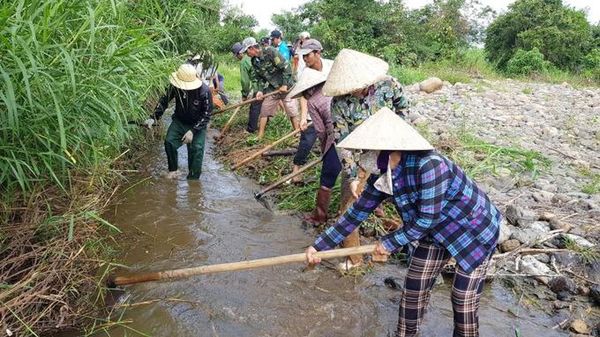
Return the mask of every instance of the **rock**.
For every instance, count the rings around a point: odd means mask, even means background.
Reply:
[[[557,292],[556,296],[558,300],[568,302],[572,301],[572,299],[573,295],[566,291],[562,291],[558,293]]]
[[[561,220],[555,217],[549,220],[550,228],[554,230],[561,229],[565,231],[563,232],[568,232],[572,227],[572,225]]]
[[[524,244],[530,244],[541,239],[546,236],[547,232],[549,232],[550,228],[547,222],[540,221],[536,221],[531,224],[529,228],[520,228],[512,233],[512,238],[517,240]]]
[[[547,191],[542,190],[532,193],[532,196],[535,201],[538,202],[542,203],[543,202],[551,202],[553,198],[554,195],[555,194]]]
[[[550,222],[551,220],[556,218],[556,215],[552,213],[548,212],[544,212],[539,216],[539,220]]]
[[[516,226],[525,227],[531,224],[538,219],[537,214],[531,210],[527,209],[528,208],[521,207],[515,204],[508,205],[504,214],[507,220],[512,224]]]
[[[511,235],[512,235],[512,231],[505,221],[502,221],[500,225],[499,236],[497,244],[500,245],[504,243],[505,241],[509,240]]]
[[[555,257],[556,261],[559,265],[560,266],[564,267],[571,268],[571,266],[576,266],[581,264],[582,262],[581,258],[576,254],[572,252],[568,251],[566,252],[558,252],[553,255]]]
[[[554,195],[552,199],[552,202],[560,204],[567,203],[572,200],[570,197],[564,194],[560,194],[558,193]]]
[[[577,235],[571,234],[562,234],[562,237],[575,242],[578,246],[585,248],[591,248],[597,246],[584,238]]]
[[[543,263],[531,256],[525,256],[521,259],[520,268],[523,273],[533,275],[541,275],[534,278],[545,284],[549,283],[548,282],[548,277],[542,275],[551,275],[555,274],[550,270],[550,268]]]
[[[588,326],[584,321],[580,319],[577,319],[572,322],[571,321],[570,327],[571,331],[582,334],[588,334],[591,332]]]
[[[443,84],[442,80],[436,77],[431,77],[419,83],[420,89],[420,91],[423,91],[427,93],[431,93],[438,90],[442,88]]]
[[[512,239],[511,239],[504,242],[500,245],[500,248],[502,252],[509,252],[514,250],[518,248],[521,244],[518,240]]]
[[[597,305],[600,305],[600,285],[596,284],[597,285],[592,285],[589,289],[589,296],[592,301]]]
[[[566,292],[574,294],[578,293],[577,292],[577,286],[573,280],[564,276],[558,276],[551,279],[548,284],[549,288],[555,293],[557,294],[562,292]]]
[[[542,129],[542,135],[553,137],[557,136],[559,133],[558,129],[554,127],[551,127],[547,126]]]
[[[546,254],[533,254],[535,255],[531,255],[539,261],[546,264],[550,263],[550,257]]]
[[[420,91],[420,87],[419,83],[416,83],[409,86],[404,87],[405,90],[411,93],[418,93]]]

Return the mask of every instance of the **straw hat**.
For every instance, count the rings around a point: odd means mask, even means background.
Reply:
[[[326,81],[327,75],[323,72],[315,70],[311,68],[305,68],[302,72],[300,77],[290,92],[287,96],[287,98],[291,99],[299,97],[303,92],[317,85]]]
[[[335,59],[331,71],[323,88],[323,94],[327,96],[339,96],[349,94],[357,90],[365,88],[377,82],[386,78],[389,65],[384,61],[373,56],[349,49],[342,49]]]
[[[406,151],[429,150],[433,149],[432,145],[404,120],[385,106],[372,115],[358,126],[336,146],[341,148],[352,149],[379,150],[395,150]]]
[[[172,73],[169,79],[171,84],[176,87],[185,90],[193,90],[198,88],[202,86],[202,81],[197,77],[197,73],[196,68],[192,65],[187,63],[181,65],[176,72]]]

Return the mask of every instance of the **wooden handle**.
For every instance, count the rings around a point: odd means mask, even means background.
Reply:
[[[321,162],[322,158],[319,158],[307,164],[302,167],[296,172],[291,173],[283,177],[277,181],[261,190],[260,192],[256,193],[256,198],[260,198],[263,194],[268,192],[285,182],[294,177],[302,173],[312,167]]]
[[[210,265],[157,272],[147,273],[129,276],[117,276],[111,280],[111,285],[118,286],[158,280],[173,279],[177,279],[197,275],[233,271],[245,270],[292,263],[299,263],[307,261],[305,253],[295,254],[259,259],[238,262]],[[362,246],[318,252],[314,255],[324,259],[343,257],[353,255],[370,253],[374,251],[375,245]]]
[[[225,134],[228,130],[230,125],[238,112],[240,111],[241,107],[242,106],[240,106],[236,108],[236,109],[232,114],[229,119],[224,126],[219,136],[221,138],[223,138]]]
[[[236,108],[258,101],[258,99],[257,98],[253,98],[245,101],[240,102],[233,105],[231,105],[220,110],[214,111],[210,116],[214,116],[230,110]],[[263,99],[266,97],[282,92],[276,91],[270,93],[263,95]]]
[[[260,150],[236,164],[232,167],[232,170],[235,170],[240,167],[244,165],[254,159],[260,156],[265,152],[269,150],[278,144],[301,132],[301,130],[297,129],[288,134],[284,136],[283,137]],[[311,126],[312,122],[307,124],[307,126]]]

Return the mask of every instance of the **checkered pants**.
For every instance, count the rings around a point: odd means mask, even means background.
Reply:
[[[430,298],[430,292],[438,275],[451,256],[447,250],[442,247],[437,247],[433,244],[420,242],[411,259],[405,281],[405,289],[402,295],[399,308],[399,318],[396,337],[409,337],[416,336],[419,330],[421,322]],[[453,337],[479,337],[478,310],[480,297],[483,287],[489,259],[469,274],[465,273],[461,268],[457,266],[452,288],[451,297],[454,315],[454,330]]]

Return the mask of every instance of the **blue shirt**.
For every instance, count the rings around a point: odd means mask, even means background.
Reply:
[[[290,61],[290,58],[291,54],[286,42],[282,40],[281,41],[278,47],[277,47],[280,54],[287,60],[285,61]]]
[[[334,248],[369,216],[379,204],[391,196],[396,209],[401,216],[404,224],[400,229],[381,238],[381,242],[388,251],[393,252],[410,242],[426,238],[447,249],[464,271],[470,273],[493,253],[498,239],[501,214],[486,195],[470,178],[465,175],[462,169],[444,156],[433,151],[424,152],[403,152],[401,162],[392,172],[393,196],[381,192],[372,186],[379,176],[371,176],[364,191],[359,198],[334,225],[330,227],[317,238],[313,246],[319,251]]]

